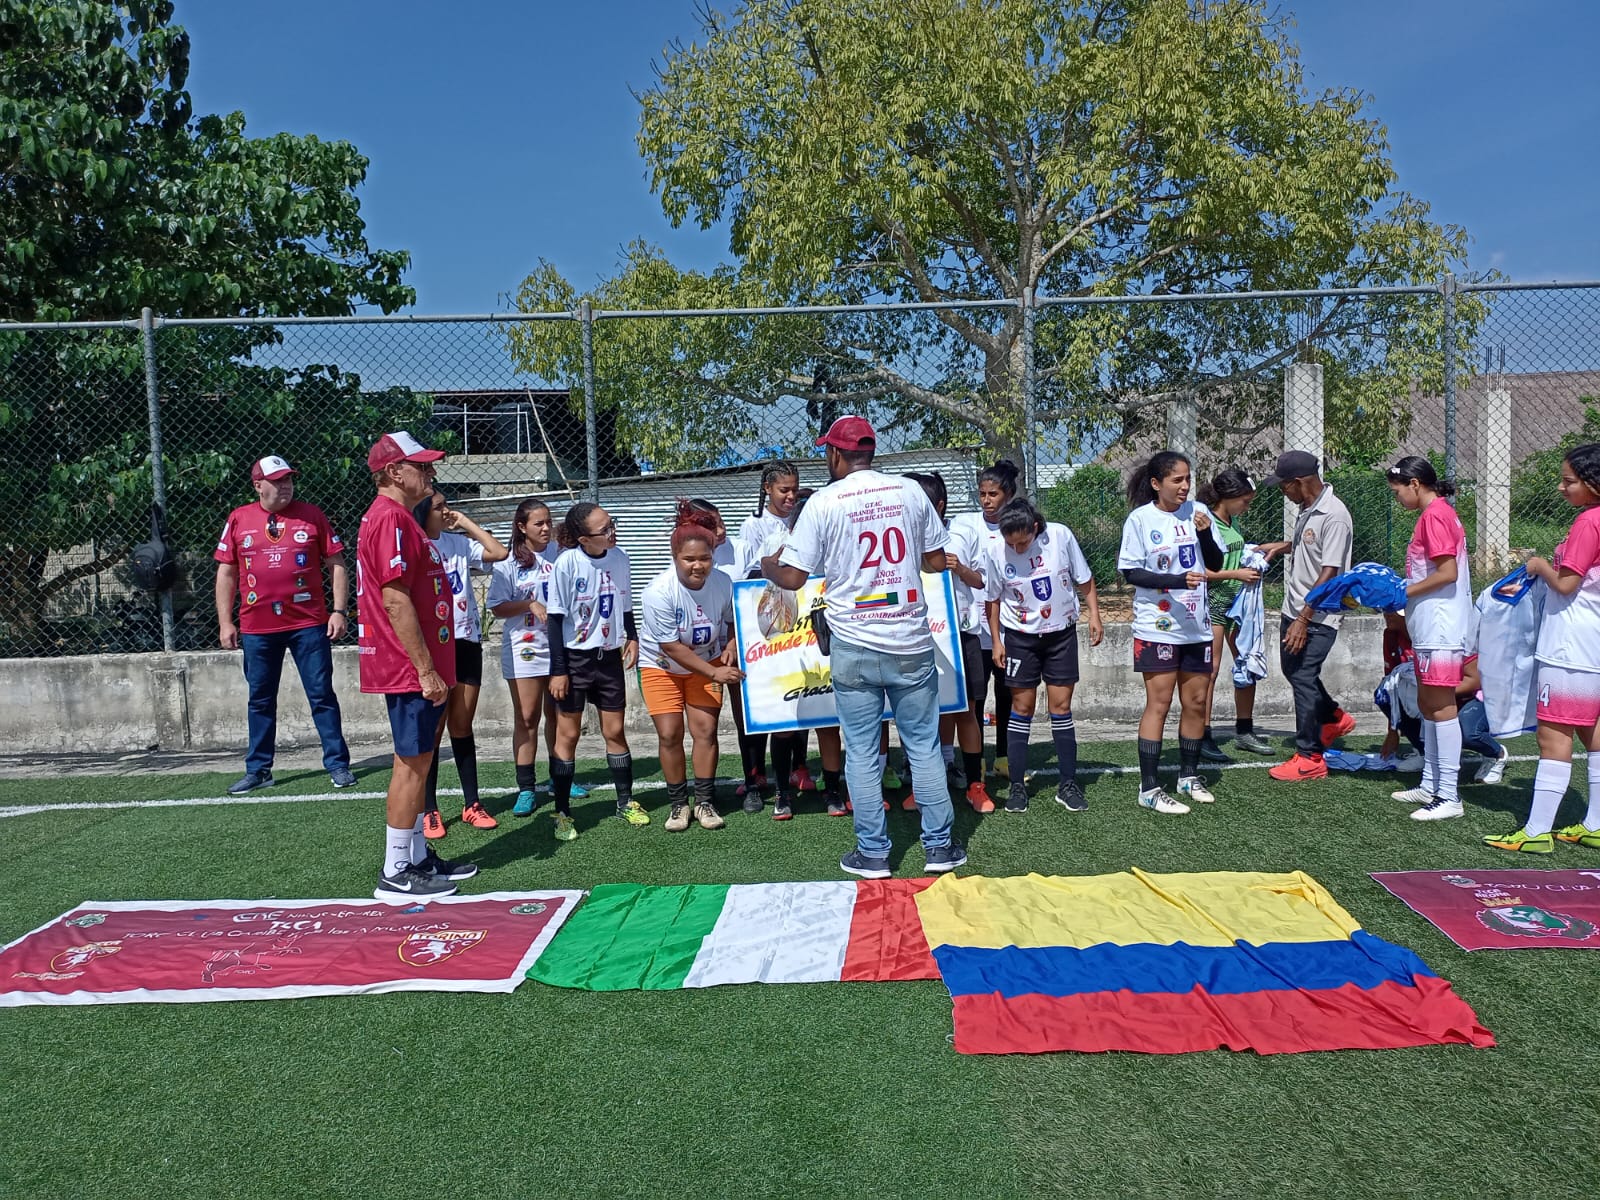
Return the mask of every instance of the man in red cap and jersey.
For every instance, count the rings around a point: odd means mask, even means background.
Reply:
[[[357,548],[359,642],[361,691],[384,695],[394,742],[393,770],[387,795],[385,856],[375,898],[400,904],[454,894],[457,881],[475,876],[477,866],[440,859],[424,838],[423,819],[426,782],[449,689],[455,682],[452,593],[439,555],[413,517],[412,510],[429,493],[441,451],[426,449],[405,431],[386,434],[369,450],[368,463],[378,495],[361,520]]]

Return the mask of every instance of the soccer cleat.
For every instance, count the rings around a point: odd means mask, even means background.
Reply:
[[[1213,737],[1204,738],[1200,753],[1201,760],[1212,764],[1226,764],[1234,761],[1217,743]]]
[[[796,792],[813,792],[817,790],[817,784],[806,767],[802,765],[791,772],[789,781],[792,789]]]
[[[859,849],[851,851],[842,857],[839,863],[841,870],[859,877],[869,879],[887,879],[892,875],[887,858],[874,858],[864,855]]]
[[[663,825],[667,832],[681,832],[687,829],[690,823],[690,806],[685,802],[676,802],[671,805],[668,817]]]
[[[1297,753],[1288,760],[1269,769],[1268,773],[1271,778],[1281,781],[1308,781],[1327,777],[1328,769],[1322,755],[1310,756]]]
[[[1538,835],[1529,835],[1524,828],[1505,835],[1490,835],[1483,838],[1484,844],[1490,847],[1508,851],[1544,854],[1552,853],[1554,849],[1554,836],[1549,832]]]
[[[1204,779],[1199,776],[1190,776],[1179,779],[1177,785],[1179,794],[1188,800],[1198,803],[1211,803],[1215,802],[1215,796],[1208,788]]]
[[[498,821],[488,813],[480,802],[463,808],[462,823],[478,829],[493,829],[498,827]]]
[[[1554,830],[1552,835],[1554,839],[1567,844],[1579,845],[1591,849],[1600,849],[1600,829],[1592,830],[1580,823]]]
[[[753,815],[759,814],[765,805],[761,792],[756,789],[752,788],[743,791],[743,797],[742,806],[745,813]]]
[[[787,821],[793,819],[793,796],[781,789],[777,794],[773,809],[772,819],[776,821]]]
[[[250,772],[227,788],[227,793],[234,796],[241,795],[260,789],[274,787],[276,782],[270,771],[262,772]]]
[[[1087,810],[1087,801],[1080,787],[1075,780],[1064,780],[1057,786],[1056,801],[1068,811],[1074,813],[1080,813]]]
[[[702,801],[693,808],[693,816],[702,829],[711,830],[722,829],[725,825],[725,820],[718,811],[714,804],[708,801]]]
[[[1017,814],[1024,813],[1028,810],[1029,798],[1025,785],[1013,782],[1010,787],[1004,806],[1004,812]]]
[[[1190,811],[1189,806],[1173,798],[1159,787],[1140,792],[1137,799],[1139,806],[1166,815],[1183,815]]]
[[[1328,722],[1323,725],[1320,732],[1322,743],[1325,747],[1331,747],[1335,741],[1353,732],[1356,727],[1356,721],[1353,715],[1340,710],[1333,721]]]
[[[357,778],[348,766],[339,766],[330,771],[330,779],[333,787],[337,789],[344,789],[354,786],[357,782]]]
[[[417,868],[405,863],[395,874],[381,874],[378,884],[373,893],[375,899],[391,903],[403,903],[427,900],[455,894],[457,886],[447,878]]]
[[[904,786],[902,779],[892,766],[885,764],[882,777],[882,786],[885,791],[898,790]]]
[[[902,810],[913,811],[917,810],[918,806],[916,802],[914,793],[908,793],[901,803]]]
[[[1428,804],[1435,798],[1429,790],[1419,787],[1395,791],[1390,794],[1392,799],[1415,806]]]
[[[579,800],[584,799],[589,797],[590,791],[583,785],[574,780],[571,786],[569,795],[571,799]]]
[[[423,825],[423,831],[426,838],[431,839],[439,839],[446,836],[447,830],[440,811],[435,810],[424,812]]]
[[[512,815],[516,817],[527,817],[533,814],[538,804],[539,797],[536,791],[522,790],[518,794],[512,809]]]
[[[1478,771],[1474,782],[1491,785],[1500,783],[1503,779],[1509,754],[1508,750],[1502,747],[1499,757],[1495,759],[1485,761]]]
[[[748,777],[736,789],[736,796],[747,797],[753,791],[758,797],[763,796],[768,786],[768,782],[765,774],[756,774]]]
[[[825,797],[827,815],[834,817],[842,817],[850,814],[849,803],[836,793],[829,793]]]
[[[554,818],[554,826],[553,835],[556,840],[564,842],[569,842],[577,838],[578,832],[574,821],[570,814],[562,813],[555,813]]]
[[[1460,800],[1438,797],[1413,811],[1409,816],[1415,821],[1432,821],[1460,817],[1465,813]]]
[[[629,824],[636,827],[647,826],[650,822],[649,816],[638,802],[631,799],[625,803],[617,806],[616,815]]]
[[[935,848],[925,849],[926,870],[934,875],[950,872],[967,863],[967,855],[962,844],[952,842],[948,846]]]
[[[991,813],[995,811],[995,804],[982,781],[969,784],[966,790],[966,800],[977,813]]]
[[[1274,749],[1270,742],[1253,732],[1236,735],[1233,744],[1236,748],[1253,754],[1266,755],[1274,753]]]
[[[470,879],[478,873],[479,868],[474,864],[443,859],[429,846],[423,861],[413,865],[413,869],[432,875],[437,878],[454,882]]]

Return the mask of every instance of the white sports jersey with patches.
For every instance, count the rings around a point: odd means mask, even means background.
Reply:
[[[776,535],[787,535],[789,528],[788,522],[764,509],[761,514],[747,518],[741,525],[737,541],[739,556],[746,569],[746,576],[752,571],[759,573],[759,558],[762,553],[771,553],[760,549]]]
[[[1003,539],[987,553],[988,599],[1000,602],[1000,624],[1006,629],[1036,634],[1065,630],[1077,622],[1080,610],[1077,587],[1092,580],[1092,572],[1072,531],[1062,524],[1049,522],[1022,555],[1012,549]]]
[[[490,568],[485,565],[483,546],[476,540],[459,533],[446,530],[433,543],[438,550],[453,595],[454,635],[458,641],[481,641],[481,627],[476,596],[471,579],[472,573],[487,574]]]
[[[958,555],[963,563],[984,574],[988,560],[988,551],[994,547],[1004,545],[998,525],[989,523],[981,512],[960,514],[950,523],[953,542],[959,529],[964,543],[971,548],[972,559]],[[992,649],[985,608],[985,593],[969,589],[971,596],[971,610],[969,619],[980,638],[980,646],[986,650]]]
[[[1196,515],[1210,513],[1204,505],[1190,499],[1173,512],[1166,512],[1152,502],[1133,511],[1125,521],[1117,565],[1120,570],[1141,569],[1169,576],[1205,571],[1195,524]],[[1210,642],[1212,635],[1206,586],[1202,582],[1198,587],[1167,590],[1135,587],[1132,630],[1135,638],[1149,642],[1179,644]],[[1213,531],[1205,535],[1216,539]]]
[[[658,668],[673,674],[686,675],[690,670],[676,662],[662,650],[662,643],[680,642],[703,661],[710,661],[722,653],[733,618],[732,582],[726,574],[713,570],[699,590],[689,588],[678,579],[676,567],[668,567],[647,586],[640,598],[640,666]]]
[[[501,667],[504,678],[535,678],[548,676],[550,672],[548,624],[525,612],[502,618]],[[524,568],[512,557],[495,564],[486,601],[490,609],[507,602],[535,600],[548,606],[551,578],[558,549],[553,543],[542,554],[536,555],[532,564]]]
[[[630,563],[625,553],[612,546],[604,555],[594,559],[580,548],[564,550],[557,560],[550,584],[549,613],[566,617],[563,630],[565,645],[570,649],[618,649],[626,642],[622,615],[632,607]]]

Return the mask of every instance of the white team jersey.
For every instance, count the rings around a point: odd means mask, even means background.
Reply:
[[[759,572],[760,548],[775,535],[786,535],[789,529],[788,521],[773,514],[764,508],[762,514],[749,517],[741,525],[738,538],[738,550],[741,562],[745,565],[747,576],[750,571]]]
[[[592,557],[580,548],[564,550],[557,559],[550,583],[550,595],[547,606],[551,615],[564,615],[564,643],[568,649],[619,649],[626,641],[622,614],[632,609],[630,564],[626,554],[612,546],[600,558]]]
[[[691,671],[666,655],[662,643],[680,642],[703,661],[710,661],[722,653],[727,643],[727,635],[733,619],[732,582],[725,573],[713,570],[698,590],[689,588],[678,579],[676,568],[669,566],[646,587],[640,598],[640,666],[658,668],[673,674],[686,675]]]
[[[454,636],[456,640],[478,642],[482,635],[476,595],[471,580],[471,573],[486,574],[490,568],[484,564],[484,548],[478,541],[456,532],[444,530],[438,539],[430,539],[438,551],[453,595]]]
[[[1117,565],[1119,570],[1142,569],[1161,574],[1178,575],[1205,570],[1195,526],[1195,516],[1210,513],[1203,504],[1190,500],[1172,512],[1163,511],[1153,501],[1133,511],[1125,521]],[[1202,582],[1198,587],[1167,590],[1135,587],[1132,630],[1135,638],[1149,642],[1180,644],[1211,642],[1212,634],[1206,586]],[[1206,534],[1216,541],[1214,531]]]
[[[973,530],[971,523],[959,517],[948,523],[949,542],[946,547],[947,554],[958,560],[967,568],[983,575],[985,571],[984,547],[980,535]],[[986,622],[984,611],[985,592],[981,589],[975,590],[951,570],[951,580],[956,609],[955,613],[959,631],[976,635]]]
[[[1432,502],[1420,517],[1413,537],[1406,550],[1407,583],[1419,582],[1438,571],[1436,558],[1452,553],[1457,563],[1457,577],[1454,583],[1407,602],[1406,624],[1414,648],[1418,650],[1465,650],[1470,646],[1476,615],[1465,532],[1453,507],[1441,498]]]
[[[921,580],[922,555],[946,545],[950,537],[919,483],[870,469],[857,471],[819,491],[808,501],[781,555],[780,562],[826,579],[826,616],[833,635],[860,647],[900,654],[921,652],[933,646]]]
[[[962,514],[953,520],[950,527],[953,541],[959,528],[963,541],[972,548],[973,562],[962,556],[963,563],[984,574],[988,559],[987,551],[997,545],[1004,546],[998,525],[990,523],[981,512]],[[992,649],[985,608],[985,593],[969,589],[971,596],[971,610],[968,618],[979,635],[981,647],[985,650]]]
[[[1588,508],[1579,514],[1551,561],[1558,571],[1568,569],[1581,574],[1580,584],[1570,595],[1563,596],[1553,588],[1548,591],[1537,643],[1536,657],[1539,662],[1579,671],[1600,672],[1600,506]]]
[[[1044,531],[1033,540],[1025,554],[1018,554],[1002,538],[997,549],[990,547],[987,556],[988,599],[1000,602],[999,620],[1004,629],[1036,634],[1054,632],[1069,628],[1077,622],[1080,610],[1077,587],[1092,580],[1092,572],[1073,533],[1063,524],[1048,522]]]
[[[729,538],[724,540],[722,544],[713,549],[713,566],[720,572],[726,575],[731,581],[745,578],[746,574],[745,556],[742,543],[736,539]]]
[[[502,619],[501,665],[504,678],[535,678],[548,676],[550,672],[548,624],[525,612]],[[495,564],[486,603],[491,610],[502,603],[532,600],[548,605],[551,578],[558,549],[553,543],[528,566],[524,568],[512,557]]]

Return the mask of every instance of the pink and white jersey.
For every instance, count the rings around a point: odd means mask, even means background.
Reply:
[[[921,577],[921,561],[925,553],[946,547],[950,536],[920,485],[913,481],[870,469],[856,471],[816,493],[807,503],[780,557],[780,562],[826,578],[826,615],[833,635],[860,647],[898,654],[916,653],[933,647]]]
[[[1420,515],[1406,553],[1407,583],[1417,583],[1438,571],[1437,558],[1455,557],[1458,575],[1454,583],[1409,601],[1405,620],[1414,649],[1465,651],[1472,634],[1476,610],[1470,576],[1466,536],[1457,512],[1444,498],[1436,498]]]
[[[1557,548],[1552,562],[1558,571],[1572,570],[1582,577],[1577,590],[1563,597],[1554,588],[1549,591],[1537,643],[1536,656],[1539,662],[1579,671],[1600,672],[1600,505],[1584,510],[1574,521],[1567,537]]]
[[[987,556],[988,599],[1000,602],[999,618],[1002,628],[1034,634],[1047,633],[1068,629],[1077,622],[1080,610],[1077,588],[1094,578],[1074,534],[1064,525],[1050,521],[1043,532],[1034,538],[1024,554],[1016,552],[1002,538],[997,549],[990,547]]]

